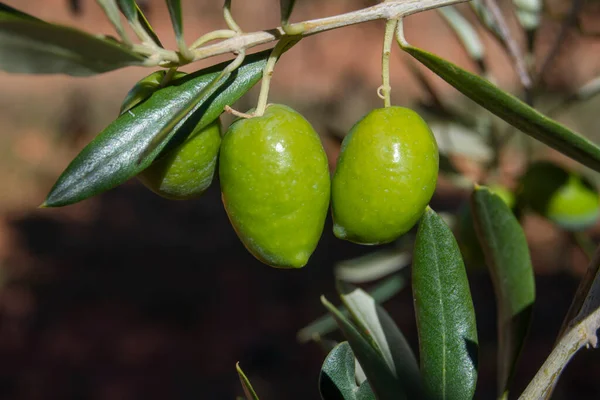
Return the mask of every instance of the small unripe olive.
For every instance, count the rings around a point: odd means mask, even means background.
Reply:
[[[221,140],[221,125],[218,119],[203,129],[194,129],[187,139],[181,144],[154,162],[137,176],[144,185],[160,196],[174,200],[185,200],[200,197],[210,185],[215,173]]]
[[[230,126],[223,139],[220,153],[219,170],[223,202],[234,229],[248,250],[260,261],[277,268],[298,268],[304,266],[315,249],[322,233],[329,203],[330,183],[327,159],[318,135],[307,120],[287,106],[274,104],[268,107],[262,116],[237,120]]]
[[[600,200],[597,189],[588,179],[573,171],[569,171],[551,162],[543,161],[532,164],[521,179],[519,191],[519,200],[522,204],[567,230],[577,230],[584,229],[596,223],[600,214]]]
[[[334,223],[334,234],[339,238],[362,244],[380,244],[393,241],[412,228],[422,215],[434,192],[438,174],[439,158],[437,145],[433,134],[423,119],[414,111],[401,107],[387,107],[373,110],[356,123],[344,140],[332,182],[332,207]]]

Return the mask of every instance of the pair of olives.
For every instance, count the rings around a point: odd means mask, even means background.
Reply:
[[[362,244],[379,244],[391,242],[412,228],[424,211],[434,192],[438,170],[438,151],[434,136],[422,118],[412,110],[400,107],[390,107],[373,110],[355,124],[343,142],[336,170],[331,179],[326,155],[318,135],[308,121],[294,110],[284,105],[274,104],[268,106],[263,115],[234,121],[221,140],[219,121],[191,135],[187,140],[156,161],[139,175],[139,179],[154,192],[171,199],[187,199],[200,196],[211,183],[218,162],[223,204],[236,233],[249,251],[260,261],[277,268],[299,268],[305,265],[318,244],[331,201],[335,235],[339,238]]]

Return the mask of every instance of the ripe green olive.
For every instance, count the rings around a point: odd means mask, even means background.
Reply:
[[[437,180],[439,161],[437,144],[431,131],[423,119],[414,111],[401,107],[388,107],[373,110],[356,123],[344,140],[332,182],[332,207],[334,223],[334,234],[339,238],[362,244],[379,244],[391,242],[412,228],[422,215],[434,192]]]
[[[600,215],[600,199],[596,187],[586,178],[576,172],[570,171],[550,162],[543,161],[533,163],[521,179],[519,193],[519,201],[537,213],[547,218],[564,229],[572,231],[584,229],[596,223]]]
[[[239,119],[232,124],[224,136],[220,154],[219,169],[223,203],[234,229],[245,246],[260,261],[277,268],[299,268],[305,265],[316,247],[322,233],[330,196],[330,181],[327,159],[318,135],[307,120],[288,106],[272,104],[266,110],[264,115],[247,119]]]
[[[215,173],[221,140],[221,125],[219,119],[202,129],[195,128],[187,139],[181,144],[154,162],[137,176],[144,185],[157,194],[163,197],[174,200],[185,200],[200,197],[210,185]]]

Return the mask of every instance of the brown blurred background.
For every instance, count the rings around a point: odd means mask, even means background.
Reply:
[[[141,68],[131,68],[93,77],[0,75],[0,295],[0,399],[83,399],[106,400],[137,399],[232,399],[241,394],[234,363],[240,361],[262,399],[316,399],[318,372],[324,356],[315,344],[298,345],[295,332],[325,312],[318,299],[322,293],[334,299],[333,264],[373,250],[334,239],[329,220],[320,244],[307,267],[299,271],[278,271],[262,265],[245,251],[229,224],[220,202],[218,180],[200,201],[174,202],[161,199],[133,180],[101,196],[61,209],[36,209],[58,176],[80,149],[117,116],[122,98],[136,81],[151,71]],[[270,100],[291,105],[306,116],[321,134],[333,167],[341,136],[364,114],[381,103],[375,92],[380,83],[380,59],[383,22],[375,22],[309,37],[282,58],[276,69]],[[571,243],[569,236],[541,218],[529,216],[524,220],[537,275],[538,292],[533,324],[520,365],[514,391],[518,395],[546,357],[586,264],[585,255]],[[600,2],[588,0],[579,19],[589,34],[569,30],[561,50],[543,79],[550,103],[600,74]],[[476,398],[493,398],[495,390],[495,307],[490,281],[484,269],[469,273],[480,335],[480,380]],[[477,68],[439,14],[434,11],[412,16],[405,21],[409,41],[473,71]],[[80,0],[78,15],[71,13],[68,0],[8,0],[8,4],[46,20],[76,26],[92,33],[112,33],[111,27],[94,0]],[[594,351],[582,351],[568,367],[557,390],[555,399],[590,399],[600,397],[600,356]],[[392,60],[392,102],[415,107],[432,102],[431,96],[410,70],[409,58],[394,48]],[[189,41],[212,29],[223,28],[221,1],[188,1],[184,1],[186,35]],[[278,2],[274,0],[233,1],[233,14],[246,32],[278,25]],[[486,60],[499,86],[518,94],[519,85],[510,60],[496,40],[479,26],[487,51]],[[600,98],[563,112],[557,119],[599,143],[600,139]],[[300,0],[292,18],[296,21],[332,15],[377,3],[364,0]],[[417,343],[410,289],[385,304],[415,348]],[[550,0],[556,17],[545,19],[536,38],[535,58],[543,58],[560,27],[559,17],[569,9],[569,1]],[[165,45],[174,48],[173,30],[163,1],[146,0],[147,15]],[[431,205],[438,210],[456,212],[469,194],[442,179]],[[424,69],[424,76],[442,102],[477,112],[478,108]],[[503,155],[500,179],[510,187],[522,168],[519,147]],[[459,155],[454,160],[468,176],[478,180],[481,171]],[[535,145],[534,157],[548,157],[567,162],[543,146]],[[256,88],[235,106],[242,110],[252,107],[257,93]],[[188,72],[228,58],[219,57],[184,68]],[[466,7],[461,7],[473,22],[476,18]],[[588,233],[598,240],[599,226]],[[522,46],[525,38],[515,29]]]

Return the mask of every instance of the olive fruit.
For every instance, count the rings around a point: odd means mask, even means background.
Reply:
[[[137,82],[129,91],[122,103],[120,110],[120,114],[127,112],[147,99],[155,92],[161,88],[163,83],[164,78],[167,72],[164,70],[160,70],[154,72]],[[184,72],[176,71],[172,77],[171,82],[186,75]]]
[[[200,130],[197,126],[184,142],[155,161],[136,177],[148,188],[160,196],[174,200],[183,200],[196,198],[202,195],[212,182],[216,168],[218,155],[221,142],[221,125],[219,119]]]
[[[308,121],[290,107],[274,104],[268,107],[262,116],[234,121],[224,136],[220,153],[219,170],[223,203],[234,229],[248,250],[260,261],[277,268],[298,268],[304,266],[316,247],[322,233],[330,196],[330,181],[327,159],[319,137]]]
[[[221,139],[221,127],[219,119],[205,127],[196,126],[183,143],[170,150],[152,163],[149,167],[136,176],[148,188],[160,196],[174,200],[184,200],[199,197],[210,185],[214,176]],[[160,70],[153,73],[136,83],[128,93],[122,104],[120,113],[122,114],[129,111],[147,99],[155,92],[164,86],[165,70]],[[177,71],[173,75],[167,85],[186,75],[186,73]]]
[[[521,179],[518,195],[519,202],[524,206],[547,218],[564,229],[573,231],[587,228],[596,223],[600,214],[600,200],[597,189],[588,179],[573,171],[569,171],[553,163],[546,161],[532,163]]]
[[[401,107],[387,107],[373,110],[356,123],[344,139],[332,183],[332,207],[334,223],[334,234],[339,238],[362,244],[379,244],[391,242],[412,228],[422,215],[434,192],[438,175],[439,159],[437,144],[433,134],[423,119],[414,111]]]

